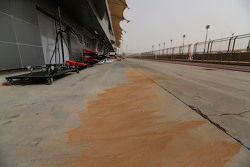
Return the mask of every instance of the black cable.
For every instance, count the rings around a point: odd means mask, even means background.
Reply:
[[[51,65],[52,59],[53,59],[57,48],[58,41],[59,31],[56,36],[56,40],[54,50],[51,57],[50,61],[50,65]]]
[[[57,58],[56,54],[57,56],[58,46],[55,52],[55,64],[57,64]]]
[[[67,40],[63,37],[65,36],[62,36],[64,43],[65,41],[65,46],[66,46],[68,50],[70,50]],[[66,33],[66,32],[65,31],[65,33]]]
[[[58,46],[57,48],[59,56],[59,65],[61,62],[61,58],[60,47]]]
[[[50,66],[54,57],[55,57],[55,64],[57,61],[57,50],[59,54],[59,65],[61,61],[61,54],[59,50],[58,43],[59,45],[58,41],[59,43],[59,37],[60,33],[67,33],[65,34],[69,33],[64,30],[59,30],[59,32],[57,32],[56,38],[55,47],[52,54],[50,61]],[[72,27],[68,27],[68,29],[71,33],[77,37],[80,43],[83,43],[83,39],[81,35],[75,32],[73,28]],[[70,49],[66,40],[64,37],[65,36],[62,36],[62,40],[64,41],[67,48]],[[55,22],[56,28],[57,30],[57,25]]]
[[[57,33],[55,45],[50,61],[50,65],[52,62],[52,58],[53,60],[57,47],[58,39],[58,35]]]
[[[55,53],[55,64],[57,64],[57,56],[58,46]],[[55,25],[56,35],[58,33],[57,22],[55,19]],[[60,64],[60,59],[59,62]],[[57,45],[56,44],[56,46],[57,46]]]
[[[75,31],[72,27],[68,27],[68,29],[71,33],[77,37],[80,43],[83,43],[83,39],[81,35],[75,32]]]
[[[60,32],[62,32],[67,33],[67,32],[62,30],[62,31],[57,32],[56,39],[55,47],[52,55],[50,61],[50,66],[52,62],[52,60],[55,56],[55,52],[56,52],[59,38]],[[60,55],[60,52],[59,53]]]
[[[64,41],[67,48],[70,49],[65,38],[63,36],[63,41]]]

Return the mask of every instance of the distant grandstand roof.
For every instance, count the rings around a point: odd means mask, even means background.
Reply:
[[[124,20],[126,20],[123,15],[124,11],[128,6],[126,2],[126,0],[108,0],[109,7],[110,9],[110,13],[111,15],[113,28],[116,41],[116,46],[119,47],[121,43],[120,41],[122,36],[122,28],[120,26],[120,22]]]

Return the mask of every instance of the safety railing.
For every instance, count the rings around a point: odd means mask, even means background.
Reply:
[[[233,53],[250,52],[250,34],[243,34],[245,35],[233,36],[231,37],[218,39],[209,41],[205,43],[206,42],[199,42],[195,44],[194,43],[194,47],[193,54],[212,54],[229,53]]]
[[[191,52],[191,50],[192,44],[188,44],[188,45],[181,46],[164,49],[156,50],[149,52],[145,52],[141,54],[144,55],[155,55],[159,56],[164,55],[162,56],[167,55],[175,55],[190,54]]]
[[[241,35],[235,36],[230,37],[212,40],[205,42],[198,42],[193,45],[191,44],[168,48],[166,49],[155,50],[138,54],[136,56],[140,56],[144,58],[151,58],[158,59],[162,58],[166,59],[193,59],[193,58],[197,60],[219,60],[224,61],[222,60],[243,61],[250,61],[250,34],[245,34]]]

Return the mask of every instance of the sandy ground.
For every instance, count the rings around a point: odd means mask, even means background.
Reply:
[[[69,156],[49,162],[40,162],[39,167],[52,167],[56,166],[71,167],[150,167],[156,166],[161,167],[221,167],[229,165],[234,158],[242,150],[241,145],[233,140],[190,109],[171,95],[160,88],[150,79],[144,75],[146,73],[138,69],[126,69],[125,72],[129,79],[128,83],[122,84],[106,90],[93,99],[89,100],[87,107],[80,108],[77,112],[80,118],[80,122],[79,126],[65,133],[65,144],[71,146],[77,150]],[[162,80],[161,77],[155,76],[154,80]],[[48,143],[46,148],[50,148]]]

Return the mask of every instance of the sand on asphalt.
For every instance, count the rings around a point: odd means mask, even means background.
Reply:
[[[65,133],[66,144],[79,149],[69,157],[57,160],[51,164],[43,162],[38,166],[47,167],[53,166],[72,167],[129,167],[163,167],[167,166],[174,167],[221,167],[227,165],[240,151],[241,145],[236,142],[201,117],[171,95],[160,88],[151,80],[145,76],[141,70],[132,68],[124,70],[130,82],[105,90],[94,99],[89,100],[87,107],[77,110],[80,120],[80,126]],[[159,77],[155,76],[156,81],[162,79]]]

